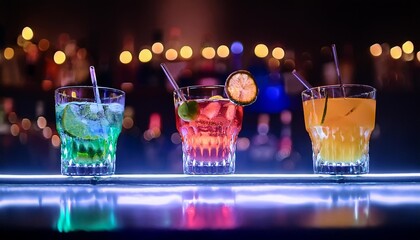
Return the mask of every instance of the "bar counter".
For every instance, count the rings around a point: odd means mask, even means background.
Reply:
[[[17,237],[30,234],[39,237],[67,239],[246,239],[256,238],[271,239],[291,238],[296,239],[324,239],[333,237],[337,239],[391,239],[414,238],[420,227],[420,173],[396,173],[394,174],[369,174],[357,176],[342,176],[307,174],[242,174],[207,176],[197,176],[177,174],[123,174],[104,177],[70,177],[58,175],[10,175],[0,174],[0,224],[2,236]]]

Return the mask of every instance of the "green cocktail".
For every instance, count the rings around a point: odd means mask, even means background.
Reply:
[[[94,100],[92,87],[63,87],[56,90],[56,125],[61,141],[61,173],[65,175],[110,175],[115,173],[115,165],[117,142],[121,129],[124,110],[125,93],[119,90],[108,88],[99,88],[101,99],[100,103],[95,102]]]

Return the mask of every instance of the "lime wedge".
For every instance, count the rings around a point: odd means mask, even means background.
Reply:
[[[72,104],[67,104],[63,110],[62,120],[62,126],[64,131],[71,136],[86,140],[95,140],[101,137],[97,134],[94,134],[90,127],[101,123],[99,120],[93,120],[87,119],[82,116],[81,111],[86,108],[82,105]]]
[[[198,103],[195,101],[186,101],[181,104],[178,109],[178,113],[179,117],[183,119],[185,121],[189,121],[194,120],[198,117],[199,109]]]

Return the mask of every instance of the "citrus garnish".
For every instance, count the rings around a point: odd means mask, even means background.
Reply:
[[[199,111],[199,107],[197,102],[195,101],[185,101],[180,105],[178,109],[178,113],[179,117],[183,119],[185,121],[190,121],[196,119],[198,115]]]
[[[225,90],[227,95],[230,100],[236,104],[243,106],[249,105],[255,102],[257,98],[258,92],[258,88],[255,80],[251,73],[245,70],[238,70],[228,75],[225,85]]]
[[[222,99],[224,98],[220,95],[216,95],[212,96],[208,99],[211,100],[217,100]]]
[[[99,122],[94,120],[84,118],[87,116],[82,116],[81,112],[85,111],[85,108],[75,104],[67,104],[63,110],[62,120],[61,118],[63,130],[68,134],[74,137],[87,140],[94,140],[99,138],[99,136],[92,133],[92,123]]]

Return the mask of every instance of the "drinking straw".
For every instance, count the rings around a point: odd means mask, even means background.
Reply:
[[[311,87],[312,89],[312,86],[304,79],[299,75],[295,69],[292,72],[293,75],[301,82],[303,86],[309,90],[310,90]]]
[[[91,80],[93,85],[94,91],[94,97],[99,110],[102,113],[104,113],[104,109],[102,105],[101,104],[97,82],[95,70],[94,66],[90,66],[90,70]],[[102,131],[106,138],[107,136],[107,132],[105,128],[106,123],[103,121],[106,119],[102,118],[100,119],[100,123],[102,130]]]
[[[186,101],[186,99],[184,95],[180,90],[180,89],[175,80],[169,71],[164,63],[161,63],[160,65],[168,79],[175,90],[183,101]]]
[[[295,69],[292,72],[292,73],[296,78],[297,79],[298,79],[303,86],[313,94],[311,95],[317,95],[314,97],[320,97],[318,93],[318,91],[313,91],[312,87],[304,78],[299,75]]]
[[[335,44],[332,44],[332,50],[335,64],[336,70],[337,75],[339,83],[343,93],[344,98],[345,97],[345,93],[343,84],[341,79],[341,75],[340,73],[338,60],[336,48]]]
[[[101,102],[99,95],[99,89],[98,91],[97,81],[96,77],[95,70],[94,66],[90,66],[90,70],[91,80],[93,85],[94,91],[94,95],[96,103],[100,104]]]

